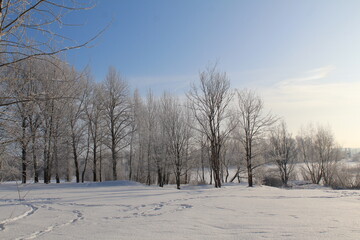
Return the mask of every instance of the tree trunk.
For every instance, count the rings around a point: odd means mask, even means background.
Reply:
[[[93,181],[96,182],[97,180],[97,148],[96,137],[92,140],[94,141],[93,144]]]
[[[26,160],[27,150],[27,145],[25,141],[26,141],[26,117],[23,117],[22,120],[22,138],[21,142],[22,152],[22,182],[23,184],[26,183],[27,177],[27,164]]]
[[[151,179],[150,166],[150,140],[149,138],[148,147],[147,162],[147,177],[146,181],[147,185],[149,185],[150,187],[151,183]]]
[[[188,184],[189,178],[188,169],[189,153],[189,143],[187,140],[186,146],[185,161],[184,165],[185,173],[185,177],[184,184]]]
[[[82,183],[84,183],[84,181],[87,165],[89,156],[90,148],[90,136],[88,136],[87,141],[87,146],[85,159],[84,168],[82,172]]]
[[[133,137],[134,133],[132,133],[131,136],[130,145],[129,160],[129,176],[128,178],[131,182],[132,178],[132,164],[133,148]]]
[[[219,171],[217,170],[218,171],[214,171],[214,178],[215,188],[221,188],[221,179]]]
[[[47,138],[48,137],[44,137],[45,143],[44,147],[44,151],[43,155],[44,154],[43,158],[44,160],[44,170],[43,168],[44,174],[43,172],[44,176],[44,183],[48,184],[48,166],[47,168],[48,162],[48,149],[47,145],[48,141],[47,142]],[[46,136],[47,133],[45,133],[45,136]]]
[[[88,161],[89,161],[90,145],[90,131],[88,131],[87,141],[86,148],[86,152],[85,159],[84,168],[81,175],[81,182],[84,182],[85,178],[86,169]]]
[[[46,124],[45,128],[46,128],[45,138],[46,142],[45,146],[44,159],[45,164],[44,171],[44,183],[49,184],[51,181],[51,166],[52,168],[50,149],[51,151],[51,142],[53,131],[53,121],[54,107],[54,103],[55,102],[51,101],[51,105],[50,118]]]
[[[219,155],[216,148],[219,147],[215,145],[213,146],[212,147],[211,156],[211,160],[213,167],[213,172],[215,188],[221,188],[221,183],[220,168],[219,164],[220,162]]]
[[[181,178],[181,172],[179,168],[179,166],[177,166],[176,175],[176,179],[177,189],[180,189],[181,180],[180,182],[181,179],[180,176]]]
[[[116,154],[115,143],[113,143],[112,146],[112,163],[113,167],[112,165],[113,175],[113,180],[117,180],[117,158]]]
[[[44,146],[44,183],[49,184],[51,180],[51,161],[50,156],[51,142],[50,137],[51,139],[51,134],[45,133],[47,135],[45,138],[45,142],[46,142]],[[51,129],[50,130],[51,132]]]
[[[34,174],[34,183],[38,183],[39,181],[39,176],[37,160],[36,149],[36,131],[38,127],[37,122],[37,120],[33,121],[35,119],[33,119],[30,114],[29,121],[31,135],[32,151],[32,158]]]
[[[162,182],[163,179],[161,169],[158,165],[157,169],[158,177],[158,183],[159,187],[163,187],[163,180]]]
[[[231,178],[229,182],[233,182],[235,179],[236,178],[239,176],[240,171],[240,167],[238,167],[236,172],[232,178]]]
[[[249,187],[253,187],[253,179],[252,168],[251,161],[249,160],[247,160],[247,164],[248,178],[248,185]]]
[[[56,126],[56,128],[54,136],[54,142],[53,153],[53,157],[55,164],[55,173],[56,183],[60,183],[59,169],[58,148],[58,126]]]
[[[204,148],[202,145],[201,150],[201,165],[202,175],[201,177],[203,178],[201,179],[204,184],[205,182],[205,173],[204,158]]]
[[[39,174],[37,165],[36,148],[36,136],[34,132],[32,135],[32,157],[33,161],[34,175],[34,182],[37,183],[39,182]]]
[[[48,146],[47,149],[45,151],[45,158],[44,175],[44,183],[49,184],[51,181],[51,166],[50,151]]]
[[[67,163],[66,176],[66,180],[67,182],[71,182],[71,178],[70,174],[71,176],[70,170],[71,172],[70,163],[70,158],[68,152],[66,155]]]
[[[51,182],[52,172],[53,168],[52,170],[53,164],[52,160],[51,156],[52,158],[51,147],[50,149],[51,144],[49,142],[48,157],[48,162],[49,162],[47,166],[48,168],[47,173],[48,171],[48,180],[47,180],[49,184]],[[49,141],[51,141],[50,139],[52,138],[49,138]]]
[[[73,134],[72,139],[72,143],[73,155],[75,168],[76,182],[79,183],[80,181],[79,167],[77,151],[76,146],[75,137]]]
[[[100,164],[99,169],[99,180],[101,183],[102,179],[102,146],[100,143],[100,148],[99,152],[100,150],[99,155],[100,153],[99,160],[99,166]]]
[[[225,181],[227,184],[229,175],[229,170],[227,166],[226,167],[226,170]]]
[[[180,189],[181,173],[181,158],[180,153],[181,152],[177,151],[176,158],[176,179],[177,189]]]
[[[25,184],[27,179],[27,171],[26,173],[27,169],[26,156],[26,148],[24,145],[22,148],[22,183]]]
[[[84,168],[81,175],[81,182],[84,183],[86,170],[87,166],[87,161],[85,161]]]

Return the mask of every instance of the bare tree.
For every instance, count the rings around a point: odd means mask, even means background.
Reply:
[[[146,184],[149,185],[152,183],[152,178],[151,174],[153,170],[152,168],[152,164],[155,139],[155,127],[157,123],[158,104],[157,103],[151,90],[149,90],[147,96],[146,106],[145,113],[145,127],[146,131],[145,136],[147,141],[146,144],[146,160],[147,158],[146,167]]]
[[[270,113],[264,113],[264,107],[262,99],[254,92],[249,90],[243,90],[241,91],[237,90],[238,103],[239,125],[238,137],[245,151],[246,157],[246,161],[248,177],[248,183],[249,187],[253,187],[253,169],[257,167],[257,165],[253,165],[253,159],[257,157],[260,153],[259,151],[255,151],[255,147],[263,136],[270,126],[274,124],[278,120]]]
[[[152,148],[150,151],[150,163],[154,163],[154,167],[151,169],[156,169],[157,183],[159,187],[163,187],[165,183],[166,179],[166,172],[170,164],[167,160],[169,155],[169,151],[167,142],[166,133],[163,122],[161,122],[161,111],[160,104],[159,100],[156,101],[157,109],[156,107],[155,123],[150,131],[152,142],[148,145]]]
[[[89,42],[95,39],[98,35],[83,43],[79,44],[67,36],[61,34],[61,28],[66,27],[74,27],[74,24],[68,24],[63,21],[64,15],[80,10],[85,10],[93,7],[88,4],[72,1],[42,0],[30,0],[26,1],[20,0],[0,0],[0,68],[6,66],[10,66],[15,63],[31,58],[37,58],[43,56],[50,56],[61,52],[86,46]]]
[[[137,92],[135,90],[134,98],[131,99],[131,117],[133,120],[130,125],[130,137],[129,148],[128,169],[128,178],[131,182],[133,174],[133,167],[134,149],[134,144],[136,136],[137,124],[138,123],[136,119],[137,117],[137,109],[138,105],[136,101],[137,101],[137,97],[136,96]]]
[[[74,89],[76,89],[76,92],[74,92],[74,98],[69,101],[67,105],[68,115],[68,121],[70,128],[70,141],[72,149],[74,163],[75,169],[76,182],[79,183],[80,181],[80,176],[79,155],[81,155],[83,148],[80,146],[84,136],[84,133],[87,129],[85,120],[85,104],[86,98],[88,94],[89,82],[88,76],[81,76],[73,70],[70,73],[72,78],[74,79]]]
[[[269,156],[272,161],[274,161],[278,168],[280,177],[283,185],[287,186],[289,178],[292,173],[293,172],[297,156],[296,141],[287,130],[286,123],[283,121],[271,131],[270,136],[269,143],[270,141],[270,147]]]
[[[194,153],[196,152],[195,141],[195,134],[192,127],[193,126],[195,125],[195,121],[192,110],[191,109],[191,104],[189,100],[187,99],[185,103],[183,103],[183,112],[185,121],[187,125],[185,129],[187,130],[184,132],[186,140],[185,145],[185,156],[183,164],[185,173],[184,174],[184,184],[186,184],[190,181],[192,172],[192,170],[195,166],[195,158]]]
[[[93,83],[92,87],[91,92],[85,102],[85,111],[87,119],[88,129],[89,129],[92,142],[93,164],[93,181],[102,180],[98,178],[98,150],[100,143],[101,138],[100,129],[102,122],[102,115],[104,112],[103,105],[101,101],[103,92],[101,85]]]
[[[27,178],[28,156],[29,134],[28,128],[29,126],[28,116],[31,114],[29,112],[30,108],[30,104],[26,102],[17,102],[15,105],[15,112],[13,116],[14,123],[18,122],[20,126],[17,128],[17,132],[15,128],[13,132],[15,134],[16,138],[20,145],[21,151],[22,183],[27,183]],[[10,88],[7,89],[13,93],[13,98],[20,99],[24,96],[31,94],[31,89],[28,84],[24,85],[23,82],[27,80],[28,76],[26,71],[21,71],[21,73],[16,76],[17,79],[13,82],[9,82]],[[17,84],[11,84],[15,82]]]
[[[106,125],[108,132],[107,146],[108,146],[111,152],[112,170],[112,174],[113,180],[117,180],[118,177],[117,172],[118,153],[128,145],[128,144],[125,140],[131,132],[129,128],[131,124],[131,105],[129,104],[128,87],[127,83],[122,79],[116,69],[110,66],[104,85],[104,101],[103,99]]]
[[[185,171],[184,167],[186,162],[188,146],[190,134],[189,135],[190,128],[189,124],[184,107],[181,105],[179,100],[173,97],[166,93],[165,92],[161,99],[161,109],[162,107],[161,119],[162,125],[164,128],[166,144],[172,160],[174,171],[176,181],[177,189],[180,189],[181,177]]]
[[[147,113],[146,111],[146,107],[138,91],[139,90],[135,90],[133,100],[133,118],[134,120],[131,127],[136,129],[136,131],[132,133],[131,144],[134,145],[131,149],[130,154],[133,152],[134,156],[129,155],[132,159],[129,162],[129,179],[130,177],[130,173],[132,173],[134,168],[136,167],[136,170],[134,169],[135,176],[134,180],[145,183],[147,177],[145,173],[145,162],[147,150],[148,137],[147,132],[147,122],[145,117]]]
[[[233,127],[225,122],[229,119],[228,107],[233,96],[230,89],[230,82],[225,72],[218,72],[216,66],[209,67],[204,71],[200,73],[200,82],[199,87],[193,84],[190,91],[187,95],[191,102],[191,106],[194,112],[194,115],[199,125],[198,131],[202,132],[206,136],[210,149],[210,160],[211,166],[214,176],[215,188],[221,188],[220,165],[220,158],[221,148],[226,136],[230,133]]]

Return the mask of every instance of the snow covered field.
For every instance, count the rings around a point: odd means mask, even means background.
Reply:
[[[181,190],[176,190],[174,186],[168,186],[162,189],[155,186],[150,187],[130,182],[119,181],[113,182],[80,184],[70,183],[46,185],[42,184],[21,186],[20,191],[22,202],[19,199],[16,183],[0,183],[0,239],[166,239],[360,239],[360,191],[349,190],[313,189],[295,189],[289,190],[260,186],[252,188],[236,184],[227,185],[220,189],[215,189],[211,186],[186,186]]]

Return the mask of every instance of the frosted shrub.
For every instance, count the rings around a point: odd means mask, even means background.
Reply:
[[[332,180],[330,184],[331,187],[335,189],[360,189],[360,173],[359,175],[360,166],[354,167],[343,166],[342,168],[337,169],[336,174],[335,172],[334,177]]]

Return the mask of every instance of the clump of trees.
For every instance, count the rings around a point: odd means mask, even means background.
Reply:
[[[322,182],[327,185],[331,186],[334,179],[338,171],[338,163],[343,156],[339,146],[336,143],[333,135],[329,129],[321,126],[316,127],[316,128],[310,125],[307,130],[303,130],[301,134],[297,138],[298,148],[300,161],[304,163],[303,171],[303,175],[304,179],[311,180],[312,183],[318,184]]]
[[[219,71],[214,65],[199,74],[199,82],[193,84],[184,101],[166,92],[157,97],[149,90],[146,96],[142,97],[136,89],[132,94],[128,84],[115,68],[110,67],[106,78],[101,82],[95,82],[89,69],[80,73],[61,59],[52,57],[45,59],[29,59],[14,63],[12,68],[2,68],[1,94],[7,97],[2,100],[0,126],[1,135],[0,162],[0,174],[2,180],[18,179],[25,183],[31,178],[35,183],[43,180],[47,184],[53,180],[58,183],[62,180],[80,182],[126,179],[151,184],[157,184],[161,187],[170,183],[176,184],[177,188],[191,181],[213,184],[220,188],[224,182],[246,178],[249,186],[253,186],[253,179],[261,181],[261,167],[276,166],[276,175],[284,186],[301,170],[303,179],[319,184],[333,185],[339,174],[338,163],[342,156],[340,148],[336,145],[334,137],[329,129],[319,126],[315,128],[310,126],[295,138],[287,130],[286,123],[271,113],[265,111],[263,101],[253,90],[232,90],[226,73]]]

